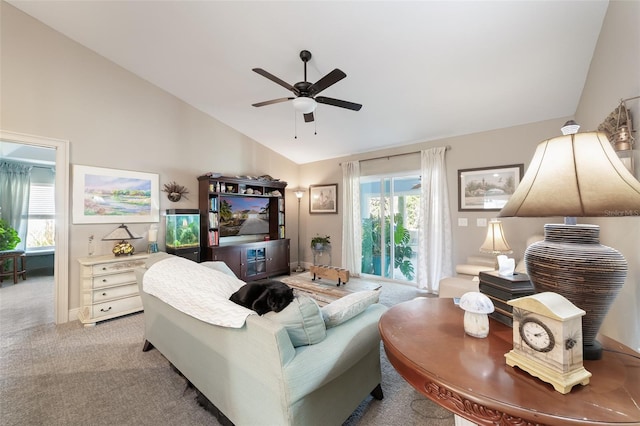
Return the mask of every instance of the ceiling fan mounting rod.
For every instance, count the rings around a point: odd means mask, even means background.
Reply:
[[[301,59],[304,63],[304,82],[307,82],[307,62],[311,59],[312,55],[311,52],[307,51],[308,50],[304,50],[300,52],[300,57]]]

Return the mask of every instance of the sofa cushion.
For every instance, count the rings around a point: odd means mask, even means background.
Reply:
[[[362,312],[369,306],[379,301],[379,291],[373,290],[371,291],[361,291],[349,294],[339,299],[328,304],[321,309],[326,328],[334,327],[354,317]]]
[[[325,323],[321,314],[320,309],[314,299],[304,295],[296,295],[291,303],[286,308],[279,312],[268,312],[262,316],[280,324],[287,330],[291,341],[294,347],[317,344],[326,338],[326,333]]]

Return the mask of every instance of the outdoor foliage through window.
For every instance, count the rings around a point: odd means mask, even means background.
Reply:
[[[55,208],[54,185],[44,185],[32,184],[30,188],[28,225],[26,245],[27,249],[38,249],[51,248],[55,246]]]

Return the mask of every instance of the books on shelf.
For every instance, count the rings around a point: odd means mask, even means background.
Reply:
[[[210,230],[208,233],[208,245],[211,246],[218,246],[219,244],[219,231],[217,230]]]
[[[218,228],[218,216],[217,214],[213,212],[209,212],[209,228]]]
[[[210,197],[210,210],[213,211],[217,211],[218,209],[218,200],[216,197],[212,197],[211,199]]]

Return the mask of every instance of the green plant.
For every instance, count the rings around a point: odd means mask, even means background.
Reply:
[[[388,257],[391,252],[391,239],[387,237],[391,234],[391,221],[389,216],[385,216],[384,221],[384,226],[378,216],[371,215],[370,217],[363,220],[362,228],[363,232],[362,237],[363,272],[374,272],[373,267],[379,260],[382,255],[382,247],[384,247],[384,255]],[[409,244],[411,239],[409,230],[405,228],[402,215],[398,213],[394,217],[393,235],[394,251],[394,268],[398,268],[403,275],[409,280],[413,280],[414,276],[414,269],[411,259],[413,255],[413,251]],[[383,225],[385,238],[384,244],[382,244],[383,231]]]
[[[330,245],[330,237],[331,236],[327,235],[322,236],[318,234],[316,234],[316,236],[311,239],[311,248],[316,248],[320,246],[324,247]]]
[[[11,227],[5,220],[0,219],[0,251],[13,250],[21,240],[18,236],[16,230]]]

